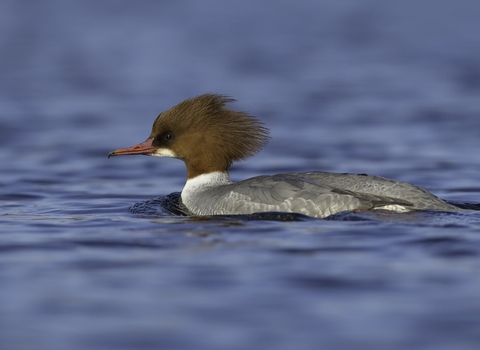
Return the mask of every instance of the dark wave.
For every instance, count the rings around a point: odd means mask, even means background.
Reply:
[[[480,211],[480,203],[462,203],[452,202],[448,202],[448,203],[456,206],[462,209]]]

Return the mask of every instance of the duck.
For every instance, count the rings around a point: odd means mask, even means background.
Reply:
[[[234,162],[242,161],[258,153],[270,141],[269,131],[258,118],[245,112],[232,109],[229,104],[236,101],[227,95],[211,93],[206,93],[183,101],[158,115],[153,124],[151,132],[145,141],[131,147],[116,149],[108,154],[108,158],[127,155],[144,155],[158,157],[178,158],[186,164],[186,182],[181,193],[181,201],[191,215],[198,216],[223,215],[241,215],[270,212],[295,213],[317,218],[324,218],[343,212],[381,211],[400,213],[416,211],[439,211],[454,212],[462,209],[439,198],[423,188],[406,182],[373,175],[316,171],[304,172],[291,172],[273,175],[263,175],[236,182],[230,180],[229,169]]]

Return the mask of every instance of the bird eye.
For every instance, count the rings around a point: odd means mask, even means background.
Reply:
[[[169,141],[173,139],[173,135],[171,133],[167,133],[165,136],[165,139]]]

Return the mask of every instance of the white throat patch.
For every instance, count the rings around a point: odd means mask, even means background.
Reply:
[[[169,149],[165,148],[162,148],[158,149],[153,153],[152,152],[151,156],[161,157],[164,157],[177,158],[176,154],[172,151]]]

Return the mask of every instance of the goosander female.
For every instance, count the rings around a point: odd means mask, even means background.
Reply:
[[[107,156],[134,155],[142,155],[179,158],[185,162],[187,170],[187,181],[181,193],[182,202],[193,215],[218,215],[249,214],[261,212],[292,212],[320,218],[347,211],[385,210],[396,212],[405,212],[415,210],[457,211],[461,209],[442,200],[422,188],[400,181],[362,174],[344,174],[321,172],[287,173],[270,176],[259,176],[235,183],[230,180],[228,169],[234,161],[240,161],[252,156],[263,148],[269,140],[269,130],[256,118],[246,113],[227,108],[226,104],[235,100],[221,94],[204,94],[184,101],[159,115],[154,122],[150,136],[144,142],[132,147],[114,150]]]

